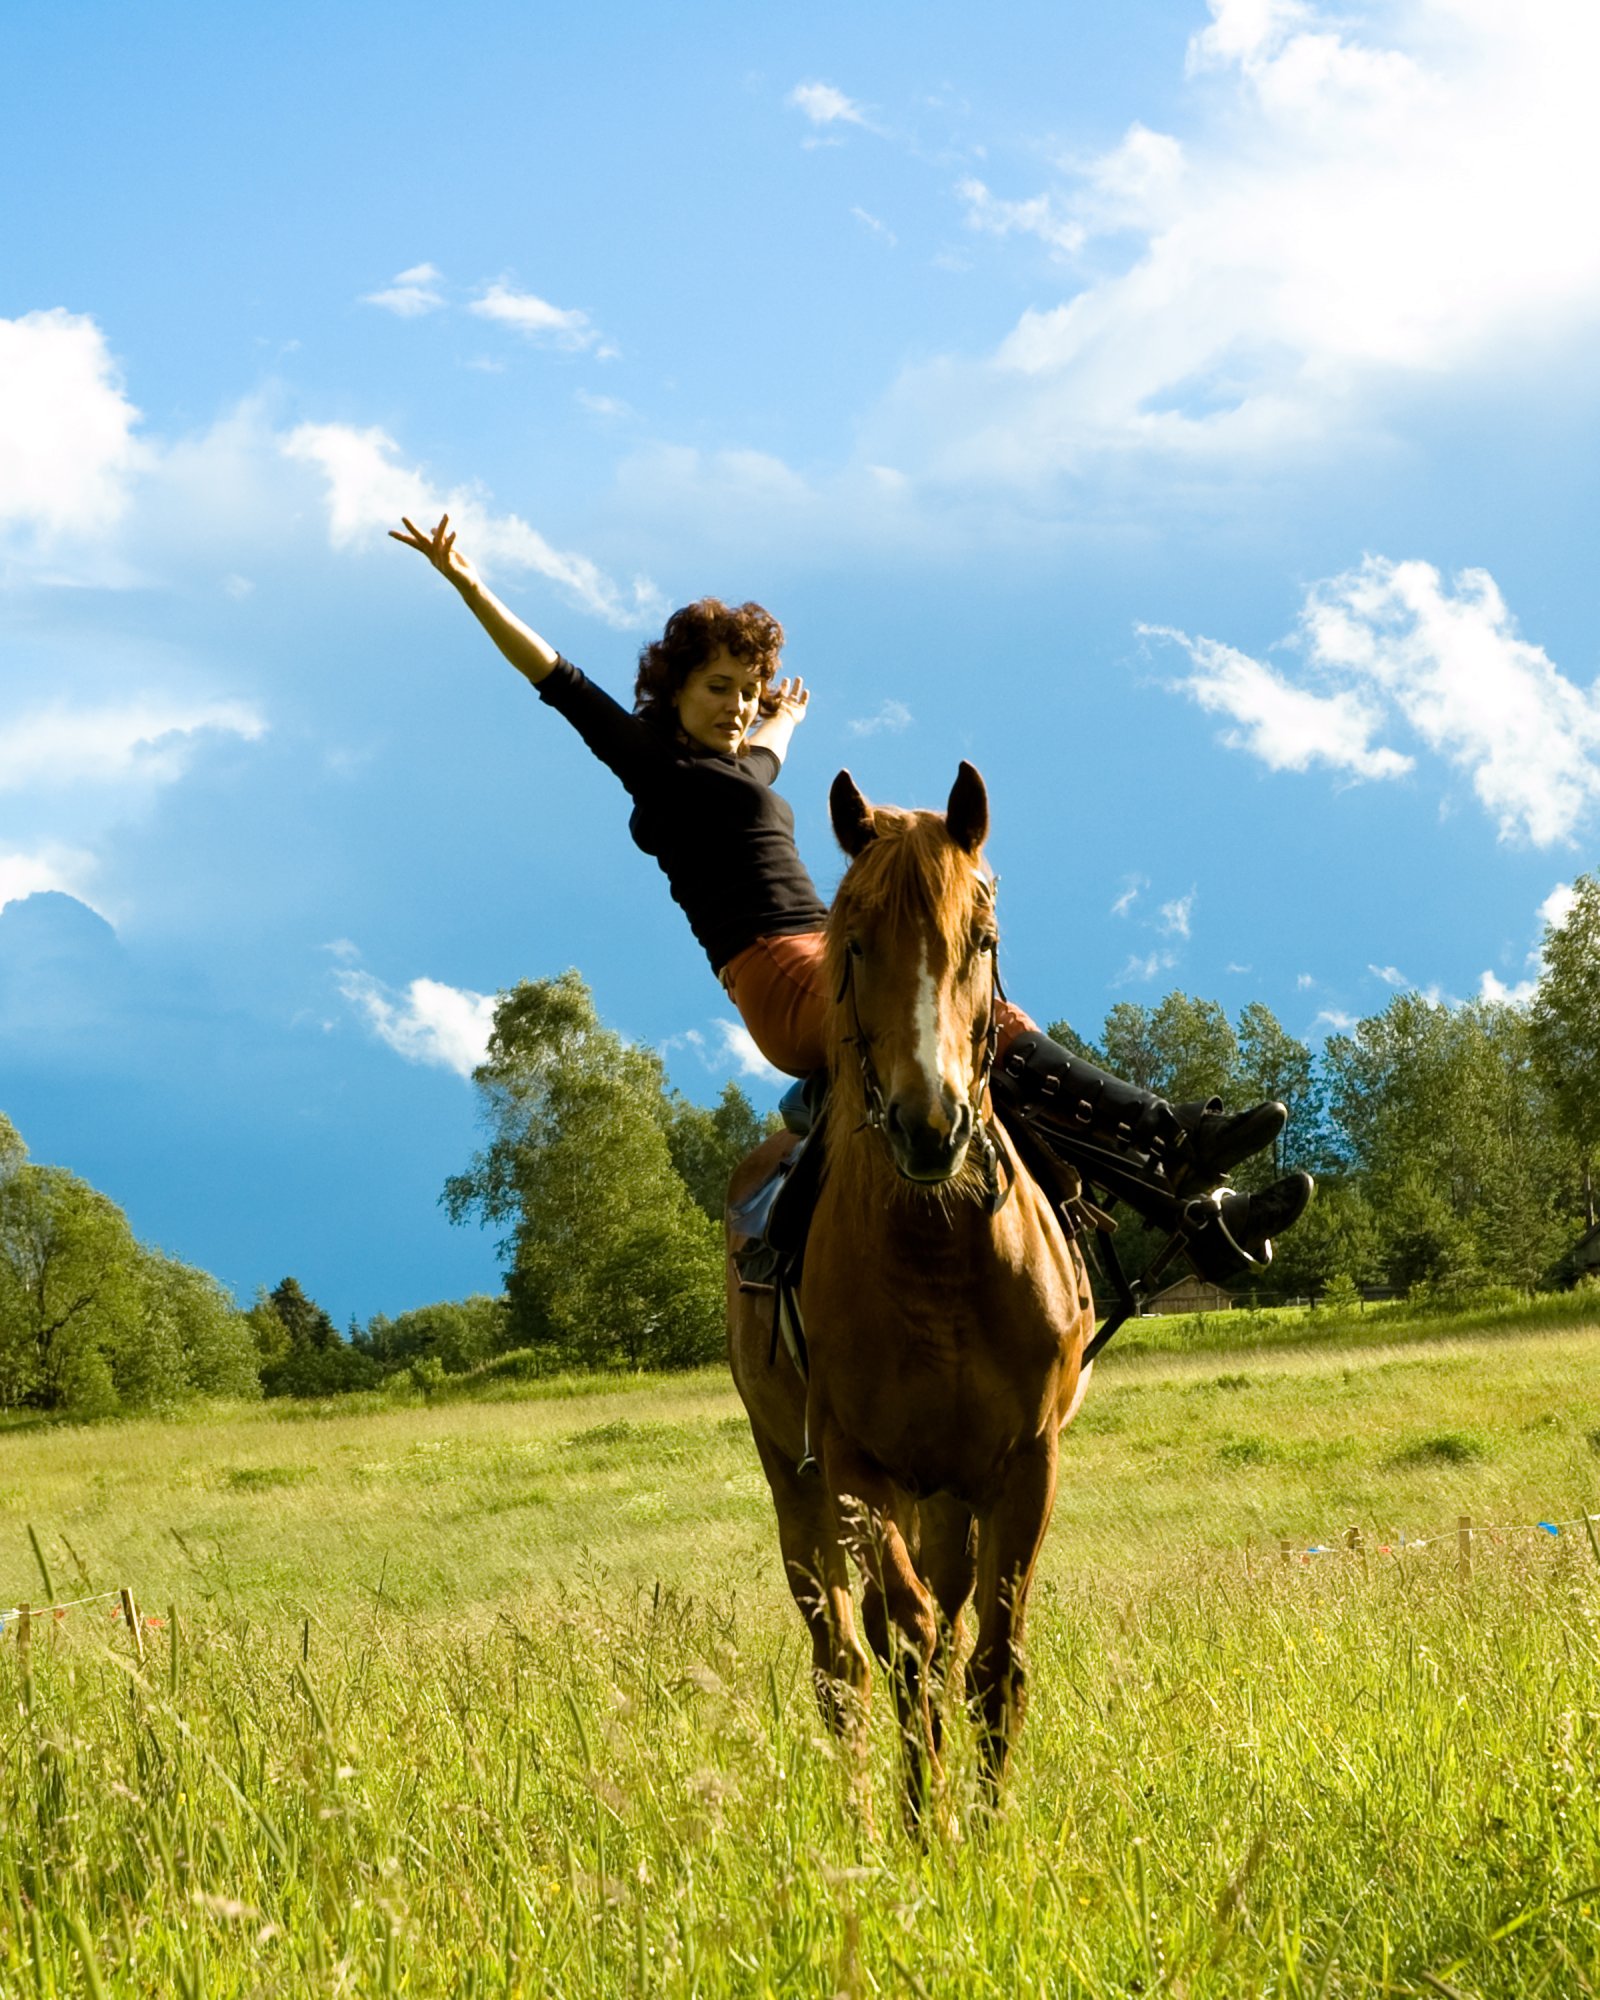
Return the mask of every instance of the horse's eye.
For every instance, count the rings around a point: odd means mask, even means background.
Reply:
[[[976,950],[980,953],[993,953],[998,947],[998,937],[996,932],[989,930],[980,935],[976,942]]]
[[[852,937],[847,940],[847,950],[851,957],[859,959],[863,956],[863,946],[859,940]]]

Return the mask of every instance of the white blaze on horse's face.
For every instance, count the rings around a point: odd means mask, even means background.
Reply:
[[[885,1035],[886,1132],[900,1172],[910,1180],[933,1183],[945,1181],[961,1170],[974,1129],[974,1030],[968,1014],[971,997],[961,981],[962,956],[930,920],[924,931],[907,999],[908,1019],[900,1033]]]

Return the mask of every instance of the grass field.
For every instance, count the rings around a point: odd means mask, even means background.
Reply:
[[[1600,1984],[1600,1560],[1582,1526],[1540,1530],[1600,1510],[1600,1347],[1589,1329],[1543,1328],[1432,1340],[1109,1354],[1073,1433],[1030,1628],[1033,1703],[1002,1813],[977,1814],[969,1732],[956,1725],[944,1822],[925,1852],[899,1832],[887,1698],[877,1699],[864,1789],[819,1727],[754,1451],[725,1375],[544,1384],[487,1401],[242,1408],[159,1423],[0,1432],[0,1606],[46,1595],[25,1528],[36,1526],[57,1600],[126,1583],[158,1617],[142,1672],[103,1604],[36,1626],[26,1681],[15,1644],[0,1646],[0,1994],[783,1994],[1580,1995]],[[1365,1551],[1279,1562],[1278,1537],[1338,1546],[1357,1524]],[[1456,1515],[1478,1522],[1471,1584],[1456,1579]],[[1394,1532],[1444,1540],[1392,1554]]]

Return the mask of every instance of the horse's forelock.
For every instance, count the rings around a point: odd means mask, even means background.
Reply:
[[[847,941],[857,928],[868,923],[895,929],[932,921],[952,944],[969,926],[975,902],[993,903],[993,879],[956,845],[941,814],[882,807],[874,809],[876,835],[850,864],[835,895],[827,928],[827,966],[831,992],[844,990]]]

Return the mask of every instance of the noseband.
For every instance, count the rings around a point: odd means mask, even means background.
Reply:
[[[978,1150],[983,1207],[991,1215],[997,1214],[1007,1201],[1015,1178],[1004,1150],[996,1142],[989,1122],[983,1117],[982,1108],[997,1052],[999,1031],[998,1002],[1004,997],[998,968],[997,945],[985,947],[991,966],[990,997],[983,1056],[968,1102],[973,1118],[973,1137],[970,1144]],[[887,1103],[861,1022],[853,972],[860,950],[853,940],[846,940],[844,968],[835,1002],[839,1006],[849,1003],[854,1032],[841,1040],[855,1049],[865,1105],[863,1120],[855,1129],[885,1134],[887,1126]]]

